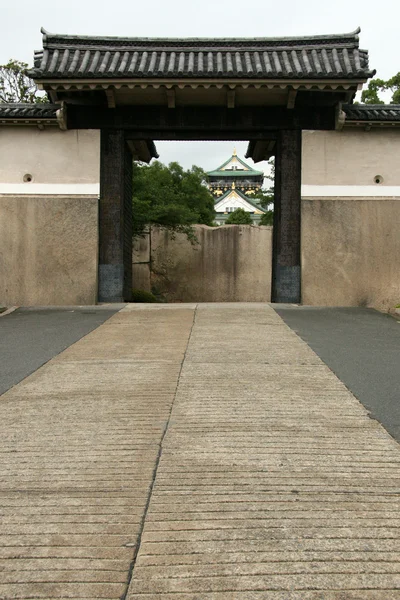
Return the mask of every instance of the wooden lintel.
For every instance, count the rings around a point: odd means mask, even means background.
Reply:
[[[175,89],[170,89],[166,91],[167,98],[168,108],[175,108],[176,106],[176,96]]]
[[[312,107],[296,106],[292,111],[282,107],[241,107],[233,109],[218,107],[176,107],[174,111],[166,107],[137,105],[134,110],[129,106],[119,106],[111,110],[103,106],[91,106],[68,104],[68,129],[122,129],[133,139],[266,139],[270,131],[285,130],[299,130],[304,129],[319,130],[324,129],[331,130],[335,129],[335,107]]]
[[[294,109],[297,95],[298,90],[296,89],[290,89],[288,92],[287,105],[287,109]]]
[[[49,90],[47,93],[49,97],[51,102],[53,103],[57,103],[58,101],[58,96],[56,91]]]
[[[231,109],[234,108],[235,108],[235,90],[228,90],[227,93],[227,108]]]
[[[116,106],[115,90],[112,88],[108,88],[106,91],[107,102],[108,108],[115,108]]]

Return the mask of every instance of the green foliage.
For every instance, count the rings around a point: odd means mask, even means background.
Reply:
[[[380,99],[378,92],[385,89],[385,81],[379,78],[375,78],[370,81],[367,89],[362,92],[361,101],[366,104],[384,104],[384,101]]]
[[[133,235],[141,235],[147,225],[151,224],[161,226],[173,232],[185,233],[190,239],[194,239],[192,224],[205,224],[211,226],[214,222],[215,215],[213,198],[205,185],[205,172],[197,166],[185,171],[177,162],[172,162],[167,166],[156,160],[150,166],[134,162],[133,169]]]
[[[158,302],[156,297],[153,293],[142,290],[141,290],[135,289],[137,290],[133,290],[132,297],[132,302],[141,303],[154,303]]]
[[[272,184],[268,189],[262,188],[250,196],[251,200],[252,200],[259,204],[264,209],[268,210],[270,206],[274,204],[274,187]],[[264,179],[269,179],[273,185],[275,177],[275,157],[271,157],[268,161],[268,163],[271,169],[270,174],[266,175]]]
[[[390,103],[393,104],[400,104],[400,72],[394,76],[387,81],[386,82],[386,89],[390,89],[392,93],[392,97]]]
[[[48,102],[47,94],[39,95],[37,87],[33,80],[28,77],[26,73],[27,65],[26,63],[10,59],[8,63],[4,65],[0,65],[0,102],[7,103],[37,103]]]
[[[258,203],[262,208],[266,209],[274,203],[274,197],[273,188],[267,189],[269,190],[261,189],[250,196],[249,197],[252,201]]]
[[[252,219],[250,213],[246,212],[245,210],[241,208],[237,208],[236,210],[229,214],[228,218],[226,219],[225,224],[252,224]]]
[[[390,90],[393,93],[390,101],[391,104],[400,104],[400,72],[395,75],[386,81],[378,78],[375,78],[370,81],[367,89],[362,92],[361,101],[366,104],[384,104],[385,102],[380,98],[379,93]]]
[[[271,210],[269,210],[261,216],[261,218],[259,224],[260,225],[272,226],[273,224],[273,218],[274,212]]]

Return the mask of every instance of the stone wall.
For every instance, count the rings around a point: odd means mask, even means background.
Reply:
[[[269,302],[271,297],[272,231],[271,227],[243,225],[236,225],[217,227],[195,226],[198,243],[193,245],[181,233],[174,238],[165,230],[152,228],[151,233],[135,241],[135,247],[133,255],[133,282],[134,289],[156,290],[171,302]]]
[[[44,305],[95,304],[97,300],[98,262],[98,209],[100,136],[98,131],[63,131],[49,125],[42,129],[32,126],[0,127],[0,283],[0,305]]]
[[[98,199],[90,197],[51,197],[45,196],[33,197],[24,195],[23,197],[9,196],[0,196],[0,305],[6,306],[95,304],[97,300],[98,212]]]
[[[314,199],[302,200],[302,303],[307,305],[334,306],[368,306],[388,310],[400,303],[400,199],[373,199],[369,198],[347,199]]]
[[[392,129],[383,128],[370,130],[351,128],[346,128],[339,132],[332,131],[304,132],[303,139],[301,235],[302,303],[312,305],[345,306],[370,306],[386,310],[400,303],[400,169],[400,128]]]

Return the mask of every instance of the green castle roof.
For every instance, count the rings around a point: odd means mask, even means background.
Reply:
[[[235,153],[227,160],[215,170],[206,173],[209,176],[235,177],[252,176],[260,176],[264,177],[264,172],[256,170],[242,160]],[[235,159],[245,168],[243,169],[231,170],[227,171],[222,169],[233,159]]]

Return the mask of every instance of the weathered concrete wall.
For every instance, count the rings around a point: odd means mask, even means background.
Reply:
[[[191,245],[185,235],[177,235],[174,240],[169,233],[162,229],[152,228],[151,235],[151,285],[167,299],[172,302],[222,302],[271,301],[272,227],[254,226],[225,226],[212,228],[198,224],[195,228],[199,244]],[[145,237],[136,243],[136,255],[134,252],[134,289],[146,289],[145,284],[148,281],[144,261],[148,251]]]
[[[386,310],[397,305],[400,301],[400,200],[370,199],[346,200],[340,199],[302,200],[302,303],[307,305],[340,306],[370,306]]]
[[[95,304],[97,299],[98,211],[98,199],[91,197],[54,197],[42,196],[36,197],[26,196],[20,197],[0,196],[0,305],[8,306],[17,305],[44,305]]]

